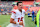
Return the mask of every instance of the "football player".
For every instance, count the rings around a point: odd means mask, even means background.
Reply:
[[[12,13],[10,20],[10,24],[6,27],[23,27],[24,23],[23,25],[23,19],[25,15],[25,10],[21,8],[23,8],[23,3],[21,2],[17,2],[17,5],[18,9],[17,10],[13,10]]]

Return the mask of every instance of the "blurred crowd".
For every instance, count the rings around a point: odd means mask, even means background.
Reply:
[[[11,14],[11,11],[14,7],[13,6],[16,5],[16,3],[13,3],[14,1],[13,2],[7,2],[7,1],[4,1],[4,2],[2,1],[0,2],[0,16],[2,14],[2,15],[7,15],[7,14],[10,15]],[[40,5],[37,4],[35,1],[33,3],[32,5],[24,5],[25,9],[26,12],[32,12],[32,11],[30,11],[31,7],[39,7],[40,8]],[[37,10],[35,10],[36,13],[37,13]],[[22,2],[25,3],[25,2]],[[30,2],[30,3],[32,3]],[[34,10],[33,10],[34,11]]]
[[[0,16],[2,14],[3,15],[10,14],[12,9],[12,2],[1,2],[0,5]]]

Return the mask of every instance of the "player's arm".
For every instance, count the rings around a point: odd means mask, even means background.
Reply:
[[[25,15],[29,14],[27,13],[29,12],[26,13],[25,11]]]
[[[10,23],[12,23],[16,24],[16,21],[14,21],[15,19],[15,13],[13,11],[10,19]]]
[[[23,25],[23,21],[18,23],[20,24],[18,25]]]
[[[15,22],[14,19],[10,18],[10,23],[16,24],[16,20]]]
[[[26,16],[28,13],[28,11],[26,14],[25,10],[23,11]]]
[[[25,16],[26,15],[29,13],[31,14],[31,12],[27,12],[26,13],[24,9]]]

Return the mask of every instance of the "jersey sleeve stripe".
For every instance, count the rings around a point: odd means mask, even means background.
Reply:
[[[12,12],[16,14],[15,10],[14,12],[13,10]]]

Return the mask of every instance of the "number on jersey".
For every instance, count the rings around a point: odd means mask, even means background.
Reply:
[[[22,19],[18,18],[18,22],[21,21],[23,21],[23,17],[20,18]]]

